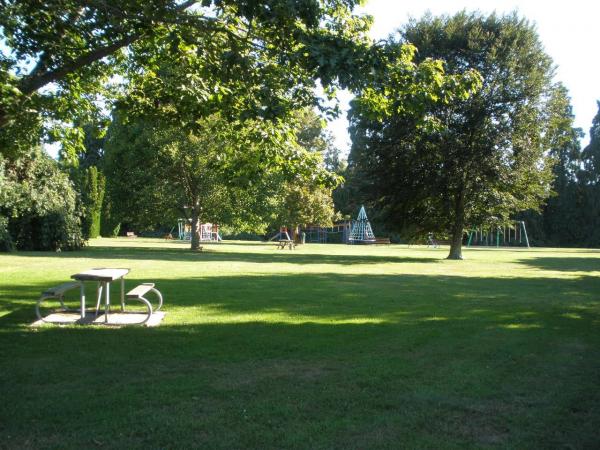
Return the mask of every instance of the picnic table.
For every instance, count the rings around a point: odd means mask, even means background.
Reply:
[[[285,249],[286,246],[289,246],[289,249],[292,250],[295,246],[295,244],[293,240],[289,239],[282,239],[278,241],[278,244],[277,248],[280,249]]]
[[[97,290],[96,315],[97,316],[102,297],[103,290],[105,294],[105,323],[108,323],[108,314],[110,310],[110,283],[117,280],[121,279],[121,310],[124,310],[125,295],[124,286],[124,277],[128,274],[130,270],[126,268],[98,268],[92,269],[72,275],[71,278],[80,281],[81,318],[85,320],[85,294],[84,281],[94,281],[98,283]]]

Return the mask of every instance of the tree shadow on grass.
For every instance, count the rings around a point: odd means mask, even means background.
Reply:
[[[32,329],[22,327],[34,318],[33,305],[41,286],[3,286],[3,308],[10,313],[0,317],[0,433],[11,438],[6,447],[106,447],[331,448],[395,447],[399,441],[410,447],[481,447],[493,444],[509,447],[586,447],[595,442],[600,416],[597,407],[600,396],[595,384],[599,373],[598,300],[600,281],[593,276],[575,279],[438,277],[427,275],[284,275],[240,276],[153,280],[165,296],[166,323],[159,328],[47,327]],[[127,285],[141,281],[132,277]]]
[[[284,274],[261,275],[193,277],[182,279],[139,278],[134,274],[126,278],[126,291],[142,282],[153,281],[164,296],[165,308],[174,319],[166,321],[165,326],[192,325],[218,321],[312,322],[390,323],[404,323],[421,320],[441,321],[477,319],[484,317],[492,321],[507,321],[522,315],[526,320],[548,311],[559,310],[561,314],[584,305],[596,305],[600,299],[600,278],[589,276],[579,277],[573,280],[542,278],[485,278],[429,275],[323,274]],[[20,326],[32,321],[35,303],[41,291],[48,286],[46,281],[43,285],[13,286],[2,286],[3,298],[0,304],[3,311],[24,310],[23,320],[15,320],[22,314],[0,317],[0,323]],[[85,283],[88,308],[95,300],[95,283]],[[68,293],[67,302],[76,308],[79,302],[78,290]],[[111,297],[114,303],[118,303],[120,283],[111,283]]]
[[[299,251],[285,251],[273,249],[272,253],[261,253],[221,251],[209,249],[202,252],[193,252],[186,248],[159,248],[137,247],[95,247],[91,249],[74,252],[52,253],[28,252],[18,253],[17,256],[34,257],[66,258],[105,259],[123,259],[177,261],[230,262],[266,263],[287,263],[303,265],[324,264],[352,265],[357,264],[406,263],[433,263],[442,261],[439,254],[432,254],[431,258],[387,255],[350,255],[307,253],[303,253]]]
[[[600,257],[566,257],[562,258],[558,257],[537,257],[533,258],[525,259],[519,261],[519,263],[544,270],[570,272],[585,272],[600,271]]]

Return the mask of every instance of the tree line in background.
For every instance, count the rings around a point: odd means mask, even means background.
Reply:
[[[573,114],[564,88],[556,106],[564,111],[556,125],[555,140],[552,147],[552,155],[556,162],[553,171],[553,194],[542,208],[541,214],[535,214],[530,211],[519,214],[518,218],[526,220],[536,245],[544,246],[585,247],[600,247],[600,102],[598,102],[598,112],[594,118],[589,132],[590,142],[582,151],[579,139],[584,135],[580,128],[573,128]]]
[[[553,82],[553,62],[544,52],[534,27],[515,14],[503,16],[460,13],[452,17],[424,17],[406,24],[397,37],[374,43],[366,36],[371,19],[351,14],[356,1],[328,0],[318,4],[309,0],[149,2],[130,1],[111,6],[101,2],[4,1],[0,19],[4,41],[12,51],[0,59],[0,244],[3,249],[75,249],[96,235],[111,236],[127,231],[168,230],[180,218],[224,224],[231,230],[263,233],[270,227],[311,223],[328,225],[342,214],[350,217],[365,202],[380,231],[409,239],[433,231],[452,240],[450,258],[460,259],[464,233],[469,227],[500,224],[517,217],[526,219],[536,245],[600,245],[598,191],[599,116],[594,119],[589,147],[581,151],[566,88]],[[318,79],[330,99],[341,86],[357,94],[350,111],[352,147],[346,168],[315,110],[336,114],[314,94]],[[61,143],[58,163],[41,151],[41,142]],[[194,234],[191,245],[198,248],[198,236]]]

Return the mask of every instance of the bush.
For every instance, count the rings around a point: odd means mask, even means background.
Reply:
[[[17,160],[11,161],[0,159],[0,214],[6,218],[2,227],[9,235],[10,241],[2,246],[9,246],[11,240],[18,249],[35,250],[73,250],[83,247],[84,241],[80,226],[80,213],[76,206],[76,193],[67,175],[61,172],[57,163],[39,148]]]
[[[71,215],[54,212],[39,219],[40,227],[39,232],[35,237],[35,248],[42,249],[59,250],[76,250],[82,248],[85,244],[79,224],[79,222],[75,216]]]

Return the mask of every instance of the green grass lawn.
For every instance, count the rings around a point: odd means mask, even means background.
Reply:
[[[598,448],[600,423],[600,251],[556,249],[508,250],[465,250],[466,261],[444,261],[448,250],[400,246],[375,247],[308,244],[295,251],[275,250],[273,245],[240,242],[208,246],[204,253],[191,253],[184,244],[154,240],[103,239],[76,253],[21,253],[0,255],[0,447],[5,448],[434,448]],[[127,289],[142,281],[154,281],[164,294],[167,317],[159,328],[55,327],[30,328],[37,298],[43,289],[67,280],[71,274],[93,267],[130,267]]]

